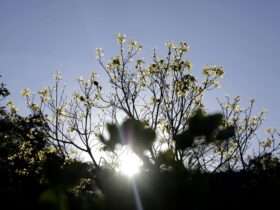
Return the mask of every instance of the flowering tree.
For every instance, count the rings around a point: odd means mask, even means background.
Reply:
[[[122,135],[118,130],[122,129],[121,121],[124,117],[143,122],[143,128],[148,127],[156,132],[156,139],[152,138],[146,149],[137,154],[153,165],[158,165],[159,159],[168,157],[170,163],[180,163],[186,167],[217,171],[227,168],[233,169],[249,167],[248,153],[251,143],[255,138],[256,132],[263,120],[264,112],[252,117],[253,100],[248,108],[241,110],[239,103],[239,97],[234,98],[232,102],[229,98],[225,103],[220,102],[222,115],[218,114],[207,116],[203,104],[203,96],[209,91],[219,87],[219,79],[223,77],[224,71],[222,67],[213,65],[206,65],[202,70],[204,77],[200,82],[192,72],[192,63],[185,57],[191,47],[185,42],[176,43],[166,42],[166,56],[161,56],[154,50],[150,64],[138,57],[143,46],[134,40],[126,40],[126,35],[118,34],[116,39],[119,46],[119,53],[108,61],[104,60],[104,51],[100,48],[96,48],[96,58],[108,79],[111,87],[103,88],[93,72],[88,79],[78,78],[79,89],[73,93],[71,97],[66,97],[64,93],[64,87],[61,87],[61,75],[56,73],[54,86],[46,88],[38,92],[40,101],[35,104],[35,100],[29,89],[23,89],[22,94],[26,99],[28,107],[34,112],[44,113],[49,125],[49,136],[54,146],[65,155],[69,155],[69,149],[73,147],[88,154],[96,168],[101,164],[98,152],[103,144],[105,149],[111,148],[114,152],[116,142],[122,144],[121,140],[113,142],[104,137],[105,124],[109,123],[107,127],[110,135]],[[269,151],[273,153],[277,151],[279,146],[275,139],[277,132],[275,131],[273,137],[266,141],[260,143],[260,148],[266,149],[258,154]],[[196,132],[190,131],[192,119],[195,125],[206,123],[205,128],[208,132]],[[214,141],[213,138],[218,139],[220,134],[229,141]],[[215,125],[210,130],[206,127],[211,124]],[[207,141],[210,134],[213,141]],[[131,141],[128,145],[136,145]],[[186,137],[191,132],[192,137]],[[142,127],[135,122],[135,126]],[[181,140],[183,135],[186,140]]]
[[[194,111],[202,107],[202,100],[204,93],[218,86],[218,80],[224,73],[222,67],[214,66],[206,66],[203,71],[205,77],[204,81],[200,82],[191,74],[192,63],[184,57],[189,50],[189,46],[186,42],[182,42],[177,45],[170,42],[166,43],[167,53],[166,57],[161,57],[154,51],[151,64],[145,65],[145,60],[137,59],[134,63],[132,60],[143,47],[136,41],[129,41],[126,46],[126,38],[123,34],[118,34],[117,41],[120,47],[119,55],[114,57],[106,64],[102,59],[103,51],[97,48],[97,58],[100,64],[108,76],[112,87],[112,93],[109,99],[102,98],[104,102],[118,110],[115,113],[122,111],[130,118],[143,121],[153,129],[157,130],[162,139],[170,148],[174,147],[176,155],[176,159],[181,160],[183,155],[179,153],[173,144],[174,137],[187,128],[188,120]],[[150,152],[154,159],[158,150],[153,147]]]
[[[61,87],[62,76],[58,71],[54,76],[55,85],[54,86],[42,89],[38,92],[39,98],[39,103],[38,103],[29,89],[23,89],[22,94],[26,99],[26,103],[32,112],[46,113],[44,118],[48,121],[49,129],[48,127],[50,141],[62,155],[70,156],[69,152],[73,147],[79,150],[79,151],[87,153],[90,157],[94,165],[98,168],[98,164],[92,153],[92,142],[97,132],[96,130],[97,123],[93,122],[93,116],[95,107],[94,104],[95,98],[97,97],[96,92],[99,87],[95,84],[94,74],[92,74],[90,79],[86,81],[79,79],[79,91],[73,93],[72,97],[68,100],[64,93],[64,87]]]
[[[220,147],[218,152],[220,155],[220,163],[216,169],[220,167],[226,160],[228,169],[233,169],[237,168],[248,169],[250,166],[250,159],[258,157],[262,157],[267,154],[274,155],[279,155],[279,139],[278,141],[279,134],[276,129],[268,128],[267,131],[268,137],[265,138],[265,140],[258,140],[257,131],[261,126],[264,120],[265,115],[265,111],[262,111],[255,115],[253,109],[255,101],[254,99],[250,100],[248,107],[242,108],[240,106],[240,97],[238,96],[232,99],[227,96],[225,102],[219,101],[220,107],[225,119],[224,125],[227,127],[230,126],[234,126],[235,134],[230,144],[224,144]],[[252,151],[254,147],[257,152]]]

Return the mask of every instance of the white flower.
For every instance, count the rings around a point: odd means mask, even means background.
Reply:
[[[66,111],[65,111],[64,107],[60,106],[62,107],[58,107],[56,110],[56,113],[58,116],[62,116],[66,115]]]
[[[74,100],[78,101],[79,100],[81,96],[78,92],[74,92],[73,95]]]
[[[214,87],[216,88],[220,88],[221,86],[220,82],[218,80],[214,80],[213,83]]]
[[[203,69],[203,74],[207,76],[213,76],[222,77],[224,73],[223,67],[214,65],[206,65]]]
[[[268,128],[266,129],[267,133],[272,133],[273,128],[272,130],[272,128]]]
[[[57,81],[62,80],[62,76],[61,72],[57,71],[53,76],[55,81]]]
[[[43,88],[42,90],[38,91],[38,93],[44,102],[47,102],[49,99],[49,92],[48,88]]]
[[[237,112],[241,112],[241,109],[239,104],[236,104],[234,107],[234,111]]]
[[[31,92],[29,88],[25,88],[21,90],[21,95],[24,97],[30,97],[31,96]]]
[[[117,39],[117,43],[122,44],[124,44],[126,40],[126,35],[124,34],[118,33],[117,36],[116,41]]]
[[[130,46],[132,47],[136,47],[138,44],[139,43],[135,40],[131,40],[133,41],[130,41]]]
[[[272,139],[268,138],[267,139],[267,140],[261,142],[260,145],[264,148],[270,148],[271,147],[273,143]]]
[[[114,65],[110,62],[111,63],[106,64],[106,69],[109,69],[107,70],[112,71],[114,69]]]
[[[100,58],[104,56],[104,52],[102,48],[96,48],[96,59],[99,59],[97,60],[102,59]]]
[[[229,109],[231,107],[230,104],[226,103],[224,103],[223,106],[224,109]]]
[[[136,41],[134,40],[129,43],[129,47],[133,49],[140,50],[142,49],[142,45],[141,45]]]
[[[179,48],[182,52],[186,52],[189,51],[190,47],[189,46],[186,42],[180,42],[180,48]]]
[[[96,79],[96,74],[93,70],[90,76],[90,79],[93,81],[97,80]]]
[[[267,127],[266,132],[270,134],[274,134],[277,130],[274,128],[268,128]]]
[[[7,105],[7,106],[10,110],[11,113],[16,113],[18,110],[14,103],[12,101],[8,101],[6,105]]]
[[[38,112],[40,109],[38,105],[33,103],[30,105],[31,110],[34,112]]]
[[[193,69],[192,68],[192,64],[190,60],[189,62],[188,60],[184,62],[184,67],[188,69],[189,70]]]
[[[169,41],[168,40],[165,44],[166,47],[170,49],[175,49],[176,47],[177,46],[173,43]]]
[[[251,126],[256,126],[258,123],[258,118],[255,116],[250,119],[249,120],[250,125],[251,123]]]

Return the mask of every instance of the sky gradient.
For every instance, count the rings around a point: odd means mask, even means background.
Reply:
[[[193,71],[195,75],[199,75],[203,66],[207,64],[216,64],[224,66],[225,72],[221,90],[212,92],[206,99],[207,107],[211,110],[217,110],[216,97],[227,95],[235,96],[240,95],[242,101],[247,102],[252,98],[256,98],[256,111],[265,108],[269,110],[265,126],[280,128],[280,114],[278,110],[280,106],[279,94],[280,88],[279,78],[280,42],[280,31],[279,27],[280,13],[280,1],[274,0],[162,0],[123,1],[93,0],[0,0],[0,73],[12,94],[11,98],[18,104],[24,103],[19,93],[22,88],[26,87],[37,90],[50,84],[52,80],[52,74],[57,70],[61,71],[70,87],[80,75],[88,75],[90,71],[94,69],[102,76],[102,72],[95,59],[95,48],[102,47],[108,59],[117,52],[117,45],[115,41],[115,35],[119,32],[125,33],[128,37],[139,40],[145,47],[141,55],[146,58],[151,57],[153,47],[161,50],[166,40],[177,41],[187,40],[191,47],[189,57],[193,64]]]

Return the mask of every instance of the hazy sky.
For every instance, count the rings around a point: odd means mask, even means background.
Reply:
[[[280,37],[279,21],[280,17],[280,1],[276,0],[168,0],[143,0],[139,1],[95,0],[0,0],[0,73],[12,92],[12,97],[19,104],[23,103],[19,96],[19,91],[26,86],[36,90],[51,83],[53,71],[59,69],[67,80],[67,85],[71,86],[79,75],[87,75],[93,68],[102,74],[95,60],[95,48],[102,47],[109,59],[117,50],[114,37],[116,33],[123,32],[129,37],[139,40],[144,46],[142,56],[146,58],[150,56],[154,47],[161,49],[166,40],[180,41],[185,40],[191,45],[189,56],[193,63],[193,72],[198,76],[204,64],[216,64],[223,65],[225,70],[225,76],[223,80],[223,88],[206,97],[208,106],[212,110],[217,109],[216,96],[230,95],[234,96],[240,95],[244,102],[248,102],[250,98],[256,98],[257,109],[265,108],[269,110],[266,125],[280,128],[279,96],[280,84],[279,85]]]

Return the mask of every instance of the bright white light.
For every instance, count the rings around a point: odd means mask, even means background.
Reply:
[[[129,176],[127,177],[132,177],[141,171],[140,170],[140,169],[143,164],[143,163],[139,157],[132,152],[129,148],[125,148],[123,152],[120,154],[119,159],[117,171],[118,171],[124,175]]]

